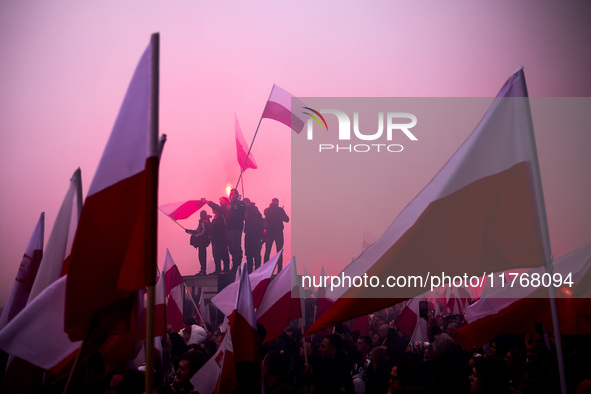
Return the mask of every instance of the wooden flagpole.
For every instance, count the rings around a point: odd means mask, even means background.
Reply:
[[[544,198],[536,143],[533,131],[533,121],[531,115],[529,96],[526,89],[524,101],[526,107],[525,114],[528,118],[528,122],[530,126],[531,134],[530,138],[531,140],[533,156],[532,161],[534,188],[534,194],[536,202],[538,224],[544,251],[546,272],[553,273],[553,260]],[[560,329],[559,318],[557,309],[555,287],[548,287],[549,297],[554,333],[556,344],[557,360],[559,373],[561,392],[563,394],[567,394],[566,374],[565,369]]]
[[[151,66],[150,129],[150,157],[158,157],[155,163],[156,169],[147,173],[154,178],[147,181],[150,187],[148,191],[147,213],[146,246],[147,250],[146,261],[148,269],[147,273],[148,277],[146,321],[146,353],[145,393],[153,394],[154,384],[154,361],[155,285],[157,262],[157,220],[158,168],[159,156],[161,152],[159,138],[159,32],[151,35]]]

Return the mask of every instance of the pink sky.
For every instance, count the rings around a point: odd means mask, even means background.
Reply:
[[[100,3],[4,1],[0,3],[1,62],[0,85],[0,115],[3,139],[0,153],[0,305],[5,304],[26,245],[41,212],[46,211],[46,241],[74,170],[81,167],[85,197],[135,66],[153,31],[161,33],[161,65],[160,130],[169,136],[161,162],[159,204],[203,197],[216,201],[228,183],[235,184],[238,174],[233,136],[234,112],[239,118],[246,140],[250,142],[273,83],[299,96],[352,97],[450,97],[493,96],[512,72],[523,64],[531,97],[591,97],[591,54],[589,47],[591,4],[583,2],[492,1],[393,1],[357,2],[353,1],[217,2],[180,1],[163,4],[141,1]],[[588,131],[565,127],[539,146],[553,252],[557,257],[591,241],[589,135]],[[246,194],[262,209],[276,196],[291,217],[290,130],[272,120],[263,120],[253,151],[260,169],[245,173]],[[158,257],[161,265],[168,247],[183,276],[197,272],[197,254],[188,242],[188,236],[175,224],[160,214]],[[411,167],[417,179],[430,180],[436,165],[425,150],[421,166]],[[382,227],[389,224],[414,195],[398,198]],[[320,273],[319,263],[297,260],[313,273]],[[182,223],[195,227],[197,216]],[[408,189],[419,191],[422,185],[408,185]],[[350,261],[336,261],[335,270]],[[286,225],[286,237],[290,236],[291,224]],[[292,255],[288,241],[285,254]]]

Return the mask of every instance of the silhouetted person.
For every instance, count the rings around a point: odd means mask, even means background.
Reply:
[[[244,225],[245,241],[245,251],[247,266],[249,273],[256,269],[260,267],[261,263],[261,251],[264,240],[264,225],[263,218],[256,204],[247,198],[246,197],[243,201],[246,207]]]
[[[214,217],[211,224],[211,235],[212,251],[215,267],[215,272],[217,273],[221,272],[221,262],[224,261],[224,271],[229,271],[230,263],[227,240],[227,234],[224,216],[220,213],[214,210]]]
[[[275,243],[276,252],[282,249],[284,244],[284,233],[283,235],[284,223],[289,223],[289,218],[283,208],[279,206],[279,201],[277,198],[273,198],[271,204],[264,211],[266,226],[266,231],[265,236],[266,238],[264,262],[269,260],[273,243]],[[277,265],[279,273],[282,269],[282,256],[280,256]]]
[[[184,230],[189,234],[192,234],[190,240],[191,245],[195,247],[198,251],[198,256],[200,264],[200,270],[197,275],[206,275],[206,263],[207,247],[210,243],[210,228],[211,224],[209,220],[210,217],[204,209],[200,213],[200,218],[199,223],[197,229],[193,230],[188,229]]]
[[[235,188],[230,193],[230,201],[224,197],[220,198],[220,206],[212,202],[207,202],[214,212],[218,212],[223,216],[225,221],[228,247],[229,252],[232,257],[232,270],[236,269],[241,263],[243,255],[241,243],[242,233],[244,226],[245,204],[241,200],[241,196]]]

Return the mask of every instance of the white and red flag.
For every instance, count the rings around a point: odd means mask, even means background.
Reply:
[[[542,323],[544,332],[553,332],[553,327],[547,287],[523,286],[522,277],[530,281],[534,274],[548,282],[551,278],[573,283],[564,283],[556,288],[555,294],[560,328],[562,334],[570,335],[591,334],[591,289],[589,285],[591,277],[591,244],[587,244],[553,261],[551,274],[545,271],[543,266],[528,271],[527,276],[511,276],[502,284],[499,274],[493,277],[493,285],[488,292],[476,302],[466,308],[465,317],[468,322],[453,333],[459,337],[468,340],[460,342],[469,346],[481,346],[501,333],[510,334],[522,334],[535,332],[535,322]],[[513,279],[517,280],[513,286],[509,285]]]
[[[183,318],[183,287],[184,281],[168,249],[167,248],[163,271],[163,276],[165,280],[165,298],[167,299],[166,308],[166,322],[172,326],[176,332],[180,331],[184,327]]]
[[[263,112],[262,118],[268,118],[273,119],[282,123],[289,127],[297,133],[301,132],[304,126],[306,120],[301,108],[292,108],[292,101],[293,95],[276,85],[273,85],[273,87]]]
[[[380,277],[420,275],[425,278],[434,268],[434,261],[443,264],[446,275],[476,275],[516,267],[533,267],[543,265],[550,258],[549,245],[536,148],[524,74],[521,68],[509,78],[477,127],[438,173],[398,216],[382,236],[345,269],[344,274],[351,277],[367,275]],[[352,287],[339,289],[328,296],[339,298],[316,322],[308,331],[313,332],[345,320],[387,307],[407,297],[393,298],[388,288],[369,289]]]
[[[160,206],[159,209],[163,213],[170,218],[175,221],[189,218],[192,215],[204,206],[203,200],[189,200],[187,201],[170,203]]]
[[[232,339],[234,354],[234,358],[236,363],[243,361],[254,362],[256,367],[260,361],[259,344],[257,330],[257,324],[255,314],[255,308],[252,295],[253,294],[247,270],[243,270],[239,283],[239,288],[236,296],[235,307],[228,317]]]
[[[27,361],[46,370],[52,369],[79,349],[82,341],[71,341],[63,328],[64,314],[64,304],[66,289],[66,275],[51,284],[45,289],[0,331],[0,348],[9,354]]]
[[[28,302],[30,302],[47,287],[68,271],[68,265],[66,260],[70,255],[75,232],[77,227],[82,200],[81,172],[79,167],[74,173],[70,180],[70,184],[65,197],[59,210],[44,250],[43,257],[40,264],[38,272],[32,287]]]
[[[232,393],[237,385],[237,381],[232,340],[229,329],[223,333],[224,336],[217,351],[197,372],[191,379],[194,389],[200,393]]]
[[[25,307],[43,255],[45,213],[41,214],[26,248],[15,279],[12,289],[0,318],[0,330]]]
[[[235,138],[237,153],[237,160],[239,165],[241,169],[245,170],[249,168],[256,169],[258,168],[253,156],[251,152],[249,155],[249,148],[244,137],[240,127],[238,119],[235,113]]]
[[[236,363],[245,361],[254,363],[257,369],[260,362],[260,356],[256,321],[250,283],[247,270],[243,270],[238,283],[239,287],[234,299],[234,307],[222,326],[223,331],[225,327],[224,336],[218,350],[192,378],[191,382],[196,390],[201,393],[231,393],[237,386],[236,369]]]
[[[402,310],[400,314],[396,318],[395,323],[397,328],[409,337],[411,337],[416,327],[417,323],[419,319],[419,303],[422,299],[422,297],[415,297],[410,300]]]
[[[257,322],[265,327],[267,333],[263,343],[267,343],[279,336],[292,320],[302,317],[301,293],[297,278],[297,273],[295,261],[293,258],[284,268],[270,283],[256,311],[256,316]]]
[[[196,324],[197,324],[205,328],[207,327],[206,323],[207,324],[211,322],[211,318],[209,308],[205,303],[204,295],[205,295],[204,289],[200,289],[200,293],[199,300],[196,306],[196,311],[195,318]]]
[[[143,54],[134,73],[113,128],[112,132],[90,187],[82,212],[73,246],[67,280],[65,319],[65,327],[71,339],[84,339],[93,322],[94,326],[110,333],[127,331],[134,302],[134,292],[154,283],[156,270],[158,165],[159,161],[157,93],[158,35],[154,34],[150,44]]]
[[[252,299],[253,297],[255,307],[258,307],[268,285],[278,260],[284,250],[280,250],[277,254],[249,275],[250,283],[252,290]],[[227,286],[210,300],[226,317],[231,313],[235,306],[236,297],[239,287],[239,281],[235,281]]]

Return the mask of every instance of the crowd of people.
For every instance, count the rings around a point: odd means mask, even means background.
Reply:
[[[277,339],[260,346],[261,364],[260,371],[255,365],[242,369],[251,373],[241,373],[237,365],[238,385],[235,392],[294,393],[471,393],[560,393],[560,384],[555,345],[552,334],[501,335],[482,347],[466,349],[456,343],[454,331],[465,322],[462,315],[428,315],[427,320],[429,341],[413,342],[395,324],[401,309],[400,304],[367,316],[369,330],[351,330],[352,323],[343,323],[329,330],[302,338],[302,333],[295,320]],[[591,335],[574,337],[563,335],[563,343],[569,393],[591,393]],[[208,356],[215,352],[211,341],[217,342],[222,336],[221,332],[210,327],[211,331],[196,350]],[[259,336],[262,344],[265,336],[265,328],[259,325]],[[182,369],[176,373],[177,381],[182,378]]]
[[[297,320],[288,326],[278,338],[264,344],[266,330],[259,324],[259,362],[241,362],[235,364],[233,393],[348,393],[352,394],[389,393],[522,393],[561,393],[555,345],[552,334],[501,335],[479,348],[466,349],[456,343],[454,331],[464,323],[461,315],[427,315],[428,341],[411,341],[395,324],[401,308],[399,304],[365,317],[368,329],[362,331],[352,329],[352,322],[342,323],[332,329],[303,337]],[[225,334],[219,326],[215,327],[207,323],[199,325],[192,321],[178,333],[169,326],[166,338],[162,339],[163,350],[155,366],[155,393],[176,394],[199,393],[191,378],[219,380],[216,374],[197,374],[209,359],[215,355]],[[142,369],[146,366],[123,360],[117,365],[106,369],[100,354],[96,353],[84,361],[77,370],[72,392],[99,393],[143,393],[145,389]],[[562,336],[568,392],[578,394],[591,392],[591,335]],[[52,383],[53,377],[46,379],[43,393],[62,392],[64,380]],[[239,336],[232,341],[240,341]]]
[[[186,233],[191,234],[190,244],[197,249],[200,268],[198,275],[207,275],[206,266],[207,247],[211,244],[215,269],[214,273],[227,272],[234,270],[240,265],[244,255],[246,258],[247,268],[250,272],[260,267],[262,260],[261,252],[263,244],[265,245],[264,262],[269,260],[273,246],[277,252],[283,248],[284,242],[284,223],[289,222],[289,218],[284,209],[280,207],[278,198],[273,198],[269,206],[264,211],[264,217],[254,202],[247,198],[242,199],[237,189],[232,189],[229,198],[224,196],[219,199],[219,204],[202,199],[202,205],[206,204],[211,208],[214,215],[212,220],[205,210],[200,211],[200,218],[198,226],[195,230],[187,229]],[[282,256],[277,262],[278,272],[282,270]],[[242,246],[242,238],[244,232],[244,252]]]

